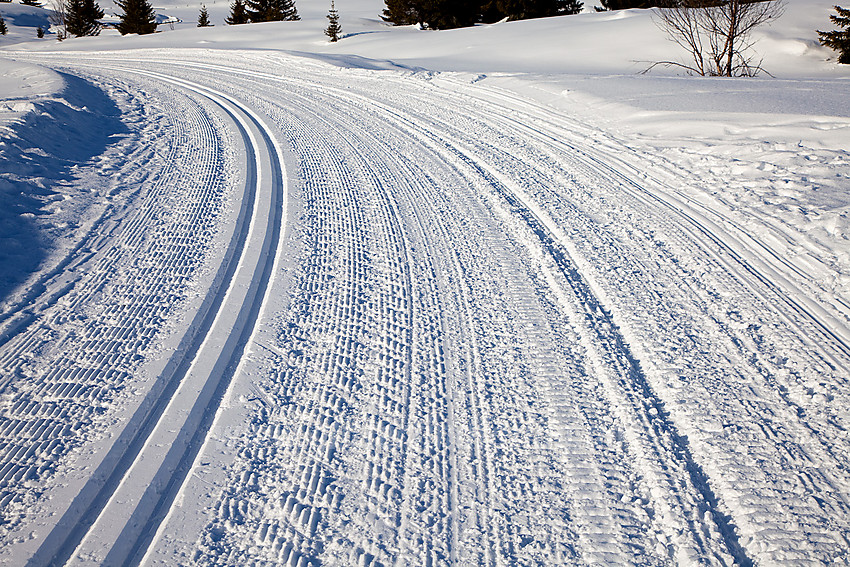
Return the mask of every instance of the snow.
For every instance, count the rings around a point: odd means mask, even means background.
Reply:
[[[8,31],[7,35],[0,35],[0,46],[29,41],[36,39],[36,30],[39,26],[46,31],[50,28],[49,12],[42,8],[13,3],[0,3],[0,12],[6,23]]]
[[[104,179],[89,179],[81,186],[60,187],[74,179],[79,182],[85,179],[73,164],[85,161],[99,155],[111,141],[108,137],[121,133],[125,128],[115,119],[118,112],[113,102],[98,89],[73,77],[41,67],[17,62],[9,62],[4,65],[2,88],[4,96],[0,106],[0,131],[4,134],[0,150],[0,191],[4,204],[0,217],[0,236],[4,245],[0,258],[0,288],[2,292],[3,320],[10,316],[10,309],[28,297],[78,243],[77,230],[84,230],[103,207],[96,202],[98,189],[104,185]]]
[[[58,74],[42,67],[18,62],[4,62],[2,81],[0,85],[0,94],[4,102],[15,100],[27,100],[46,97],[59,91],[63,84],[59,78]]]
[[[329,3],[300,0],[301,21],[225,27],[226,1],[205,2],[215,28],[195,28],[200,2],[157,3],[160,34],[35,40],[34,28],[47,22],[47,10],[0,2],[10,33],[0,39],[0,480],[0,564],[275,564],[279,565],[498,564],[848,564],[850,542],[850,389],[850,71],[817,43],[815,30],[829,28],[830,1],[790,0],[780,20],[755,33],[766,73],[755,79],[701,78],[649,64],[684,56],[654,23],[652,10],[594,13],[435,32],[384,24],[379,0],[338,1],[344,38],[333,45],[322,35]]]

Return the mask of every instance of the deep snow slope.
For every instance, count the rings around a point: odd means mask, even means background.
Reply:
[[[0,184],[15,208],[3,210],[5,286],[0,315],[0,562],[10,565],[768,565],[850,565],[850,334],[848,210],[850,123],[846,74],[804,36],[825,4],[815,0],[788,5],[788,16],[762,36],[776,48],[767,65],[781,78],[733,81],[634,73],[643,57],[671,56],[648,12],[634,11],[485,26],[436,34],[382,25],[375,0],[339,6],[351,36],[334,46],[319,40],[325,4],[301,0],[302,22],[167,31],[148,38],[114,37],[13,45],[2,60],[4,113]],[[583,58],[560,59],[552,47],[580,46]],[[163,6],[187,20],[198,6]],[[645,37],[637,52],[623,52],[623,42]]]

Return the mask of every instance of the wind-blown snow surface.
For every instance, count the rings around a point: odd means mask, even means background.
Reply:
[[[648,60],[676,57],[645,11],[594,14],[434,33],[386,27],[375,19],[381,4],[366,0],[341,10],[347,39],[333,46],[320,40],[327,5],[300,1],[301,22],[223,28],[224,5],[211,4],[216,29],[181,29],[139,38],[104,37],[11,44],[0,63],[4,79],[0,182],[4,199],[0,342],[0,561],[9,564],[409,565],[476,564],[790,565],[850,564],[850,436],[847,213],[850,176],[847,73],[814,44],[814,27],[827,27],[828,3],[794,2],[783,19],[762,34],[766,66],[777,78],[737,81],[634,74]],[[198,6],[162,8],[190,22]]]

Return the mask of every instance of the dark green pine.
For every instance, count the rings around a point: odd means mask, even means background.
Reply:
[[[94,0],[68,0],[66,7],[66,13],[65,22],[66,32],[77,37],[90,36],[95,36],[99,34],[101,27],[99,21],[104,16],[104,12],[100,8]]]
[[[339,40],[339,36],[342,30],[339,20],[339,16],[338,12],[335,8],[335,4],[333,0],[328,16],[329,24],[325,31],[325,35],[329,37],[331,42],[336,42]]]
[[[826,32],[818,31],[821,44],[834,50],[839,52],[838,62],[844,64],[850,64],[850,9],[846,9],[835,5],[836,15],[830,15],[830,19],[834,24],[845,29]]]
[[[229,25],[234,25],[245,24],[249,22],[249,18],[243,0],[234,0],[233,4],[231,4],[231,14],[225,19],[225,23]]]
[[[119,32],[123,34],[149,34],[156,31],[155,13],[150,3],[146,0],[116,0],[116,4],[125,12],[120,17],[121,20],[118,26]]]
[[[208,11],[203,4],[199,14],[197,27],[213,27],[209,19]]]
[[[251,22],[290,21],[300,20],[295,5],[294,0],[246,0],[245,4],[248,15]]]

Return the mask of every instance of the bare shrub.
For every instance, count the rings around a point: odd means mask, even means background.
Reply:
[[[60,42],[67,38],[67,32],[66,28],[67,18],[67,7],[66,0],[51,0],[50,7],[52,11],[49,17],[49,20],[52,26],[56,27],[57,38]]]
[[[754,62],[751,49],[756,41],[750,36],[754,29],[779,17],[784,12],[784,5],[781,0],[754,1],[750,0],[683,0],[678,6],[658,9],[656,22],[668,35],[670,39],[688,51],[692,60],[690,64],[673,61],[663,61],[653,64],[647,71],[658,65],[678,66],[702,76],[754,76],[762,71],[761,62]]]

